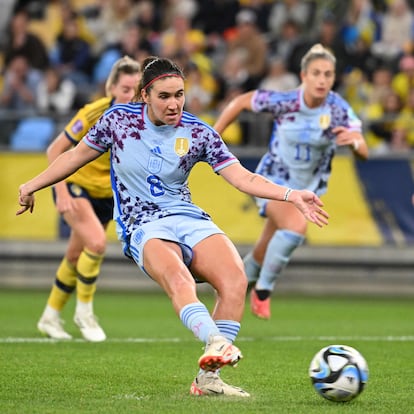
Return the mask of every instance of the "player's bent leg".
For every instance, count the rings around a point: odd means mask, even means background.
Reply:
[[[240,322],[243,316],[247,286],[247,281],[242,260],[237,250],[231,241],[224,234],[215,234],[199,242],[194,248],[194,257],[191,267],[191,272],[201,280],[205,280],[215,289],[217,298],[215,307],[212,312],[212,316],[214,320],[231,320]]]

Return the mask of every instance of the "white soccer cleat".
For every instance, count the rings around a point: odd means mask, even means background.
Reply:
[[[96,318],[93,313],[85,313],[77,312],[74,317],[74,321],[76,325],[80,328],[81,333],[85,340],[92,342],[101,342],[106,340],[106,334],[98,323]]]
[[[38,330],[43,334],[53,339],[65,340],[72,339],[72,336],[63,329],[63,321],[58,317],[48,317],[42,316],[37,325]]]
[[[198,361],[200,368],[206,371],[214,371],[226,365],[236,366],[239,360],[243,357],[241,351],[224,337],[225,336],[217,335],[211,337],[205,347],[205,351]]]
[[[191,386],[190,391],[190,395],[201,396],[205,395],[212,396],[216,396],[223,395],[227,396],[246,397],[250,397],[250,394],[238,387],[227,384],[223,382],[217,373],[210,371],[205,372],[201,373],[196,377]]]

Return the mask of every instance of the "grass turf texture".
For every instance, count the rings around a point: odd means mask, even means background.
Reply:
[[[409,299],[323,298],[273,297],[272,320],[264,321],[254,318],[247,308],[237,344],[245,355],[238,368],[223,368],[221,378],[230,383],[245,388],[252,396],[247,399],[224,397],[197,398],[189,395],[190,385],[197,371],[197,361],[202,352],[202,346],[175,316],[169,301],[163,293],[120,293],[98,292],[95,309],[108,336],[107,342],[95,344],[84,342],[72,321],[74,306],[73,298],[63,313],[67,329],[76,339],[66,342],[43,341],[36,329],[36,323],[43,309],[48,292],[5,290],[0,292],[0,409],[1,413],[158,413],[307,413],[364,413],[413,413],[414,369],[413,361],[414,339],[413,317],[414,303]],[[349,403],[336,403],[325,400],[313,390],[308,377],[309,362],[319,349],[333,343],[347,344],[359,350],[367,360],[370,371],[368,386],[359,397]],[[200,296],[211,307],[214,298],[207,292]]]

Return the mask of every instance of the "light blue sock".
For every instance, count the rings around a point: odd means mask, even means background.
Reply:
[[[237,336],[241,326],[239,322],[231,320],[216,320],[215,322],[221,334],[226,337],[229,341],[234,342]]]
[[[261,268],[259,263],[253,258],[253,254],[254,253],[250,252],[245,256],[244,255],[243,261],[246,275],[249,283],[252,283],[257,281],[259,277],[260,271]]]
[[[256,284],[256,290],[266,290],[273,291],[276,280],[289,261],[294,250],[304,242],[305,238],[303,235],[289,230],[278,230],[274,234],[269,243],[267,248],[259,278]]]
[[[207,343],[209,336],[214,335],[220,335],[220,331],[213,319],[212,319],[208,310],[205,305],[199,302],[195,302],[187,305],[182,308],[180,312],[180,318],[184,325],[193,332],[195,336],[203,342]]]

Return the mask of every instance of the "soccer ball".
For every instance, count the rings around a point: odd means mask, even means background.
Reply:
[[[309,375],[313,386],[317,393],[328,400],[338,402],[344,402],[352,400],[360,394],[364,389],[367,383],[369,374],[367,363],[363,356],[355,349],[349,346],[343,345],[330,345],[321,349],[314,357],[311,362],[309,369]]]

